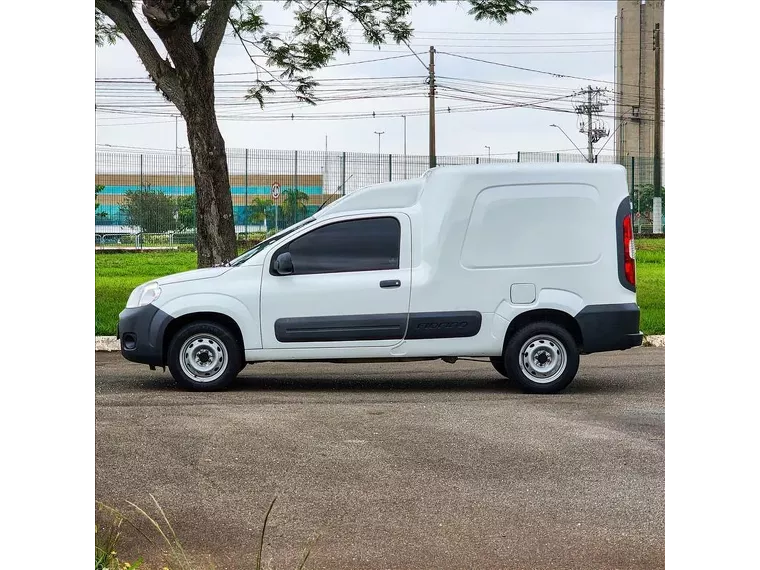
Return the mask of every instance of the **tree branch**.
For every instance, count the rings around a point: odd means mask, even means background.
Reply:
[[[159,88],[174,104],[180,112],[184,114],[185,106],[183,93],[175,70],[168,62],[162,59],[153,43],[147,35],[137,19],[131,7],[131,2],[125,2],[121,0],[96,0],[95,4],[98,9],[112,20],[134,48],[150,76]]]
[[[365,32],[365,37],[369,42],[369,37],[374,37],[375,34],[373,30],[366,24],[365,19],[354,10],[352,10],[348,3],[340,0],[337,0],[333,3],[350,14],[354,19],[357,22],[361,25]]]
[[[236,2],[235,0],[215,0],[211,5],[205,20],[202,33],[198,43],[205,52],[209,60],[213,62],[222,42],[231,11]]]
[[[257,72],[257,78],[256,82],[260,87],[257,89],[251,89],[245,99],[253,99],[257,100],[262,108],[264,107],[263,98],[263,93],[274,93],[273,89],[265,83],[261,82],[258,77],[259,70],[266,72],[278,83],[286,89],[290,91],[298,98],[298,93],[280,80],[267,68],[257,63],[245,43],[249,43],[264,53],[266,53],[252,41],[244,38],[232,19],[229,22],[233,29],[235,35],[240,40],[241,44]]]

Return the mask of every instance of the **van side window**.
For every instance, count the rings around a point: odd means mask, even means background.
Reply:
[[[291,255],[295,275],[399,269],[400,251],[400,225],[397,219],[392,217],[381,217],[339,222],[318,228],[290,243],[287,248]]]

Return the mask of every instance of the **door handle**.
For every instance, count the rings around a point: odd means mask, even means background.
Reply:
[[[399,280],[382,280],[384,281],[380,281],[380,287],[383,288],[397,288],[401,286],[401,281]]]

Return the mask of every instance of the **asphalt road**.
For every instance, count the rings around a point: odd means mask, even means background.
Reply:
[[[234,389],[221,393],[192,393],[178,390],[168,373],[125,362],[117,353],[96,354],[96,499],[124,510],[136,522],[141,520],[125,502],[151,507],[150,493],[159,501],[186,550],[199,562],[198,568],[254,569],[258,535],[268,505],[275,496],[263,553],[264,568],[295,569],[303,547],[318,533],[320,537],[306,567],[324,569],[651,569],[664,567],[664,349],[640,348],[628,351],[582,357],[580,375],[562,395],[530,396],[506,385],[487,362],[341,365],[286,363],[248,365]],[[124,525],[120,555],[145,557],[149,568],[160,567],[156,547]]]

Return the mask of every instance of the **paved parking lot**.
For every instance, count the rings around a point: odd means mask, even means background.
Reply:
[[[128,363],[115,353],[96,354],[96,499],[130,512],[125,500],[149,507],[151,493],[159,500],[185,547],[207,569],[254,569],[258,532],[268,505],[276,495],[264,551],[264,562],[274,569],[295,569],[302,548],[316,533],[322,535],[306,567],[324,569],[624,569],[664,568],[664,349],[640,348],[628,351],[582,357],[580,375],[564,394],[531,397],[505,385],[489,364],[477,362],[344,365],[285,363],[248,365],[234,389],[221,393],[191,393],[178,390],[167,373]],[[121,555],[142,555],[153,562],[154,547],[125,528]]]

